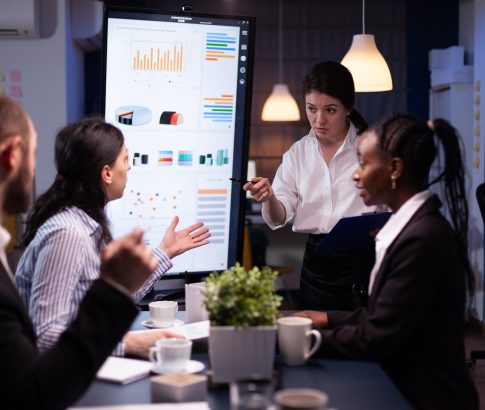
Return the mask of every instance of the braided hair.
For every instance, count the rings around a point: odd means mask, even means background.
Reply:
[[[397,113],[379,122],[368,130],[374,131],[377,136],[380,149],[391,158],[400,157],[406,165],[405,171],[402,176],[402,180],[421,190],[425,189],[436,182],[443,181],[442,190],[442,195],[448,208],[451,221],[463,258],[467,273],[468,290],[473,293],[475,287],[474,278],[468,258],[468,224],[469,214],[465,188],[465,172],[461,155],[459,132],[450,123],[443,119],[437,119],[428,123],[410,114],[402,113]],[[429,182],[429,173],[432,165],[437,156],[437,145],[434,139],[434,135],[444,155],[444,164],[442,164],[439,155],[437,165],[440,170],[439,175],[433,180]]]

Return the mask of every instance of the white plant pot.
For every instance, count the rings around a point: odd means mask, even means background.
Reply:
[[[233,381],[247,379],[253,377],[258,377],[270,379],[272,377],[277,333],[277,326],[261,326],[237,329],[231,326],[211,326],[209,340],[209,357],[212,370],[214,383],[229,383]]]

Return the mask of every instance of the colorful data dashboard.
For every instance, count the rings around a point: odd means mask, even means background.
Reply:
[[[245,177],[250,117],[251,81],[254,41],[254,20],[247,17],[235,17],[194,14],[179,14],[106,7],[104,23],[104,98],[103,105],[105,118],[123,132],[129,153],[131,167],[123,198],[110,203],[107,210],[114,238],[118,237],[139,226],[144,229],[147,243],[152,247],[158,246],[167,227],[176,215],[180,218],[179,229],[202,221],[211,231],[210,244],[175,257],[169,273],[176,274],[221,270],[233,265],[239,257],[242,234],[242,214],[244,197],[240,184],[235,184],[228,179]]]

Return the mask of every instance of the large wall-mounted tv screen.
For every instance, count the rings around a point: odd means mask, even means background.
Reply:
[[[173,259],[174,265],[169,274],[173,275],[210,272],[232,266],[240,257],[245,197],[240,184],[231,182],[229,177],[244,178],[247,164],[255,21],[250,17],[221,16],[120,8],[106,6],[104,17],[103,82],[102,106],[106,120],[119,128],[123,132],[129,153],[131,167],[123,197],[110,203],[107,210],[114,238],[119,237],[136,226],[144,228],[147,243],[152,247],[158,246],[167,226],[175,215],[180,217],[179,229],[201,220],[211,231],[210,244],[183,254]]]

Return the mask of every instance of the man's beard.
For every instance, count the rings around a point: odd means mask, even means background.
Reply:
[[[26,165],[25,167],[20,168],[17,176],[7,187],[5,194],[4,210],[6,214],[17,214],[25,212],[28,210],[32,199],[32,181]]]

